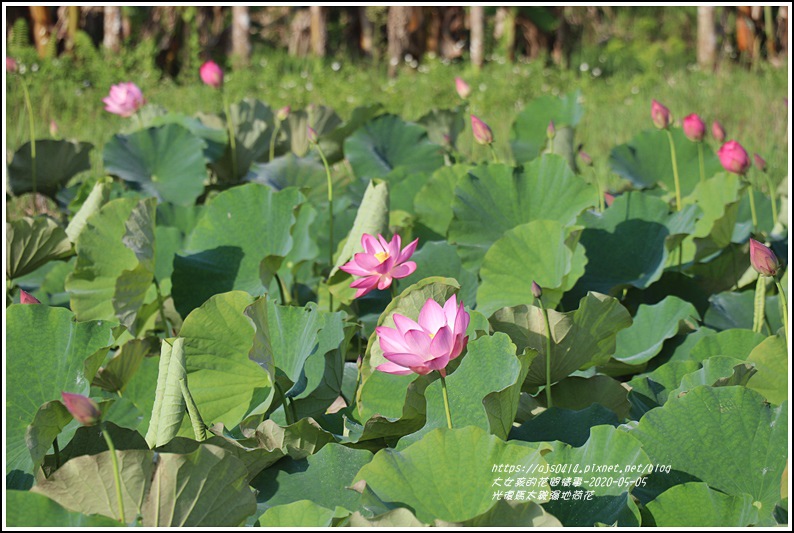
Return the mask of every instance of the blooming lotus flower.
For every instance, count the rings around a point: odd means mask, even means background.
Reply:
[[[719,122],[715,120],[712,124],[712,134],[715,139],[720,143],[724,142],[726,136],[726,132],[723,126]]]
[[[742,175],[746,173],[750,166],[750,159],[745,149],[736,140],[731,140],[726,143],[718,150],[717,154],[723,167],[729,172]]]
[[[688,139],[694,142],[701,142],[705,136],[706,128],[705,124],[701,118],[696,114],[690,114],[683,119],[682,124],[684,133]]]
[[[751,238],[750,241],[750,258],[752,267],[761,275],[774,277],[777,273],[779,268],[779,263],[777,258],[773,251],[762,243]]]
[[[288,117],[291,111],[291,106],[287,105],[279,109],[276,114],[276,118],[281,122],[285,121]]]
[[[141,107],[145,104],[145,100],[140,89],[133,82],[127,82],[111,86],[109,95],[102,100],[106,105],[105,110],[111,113],[119,115],[123,117],[130,117]]]
[[[18,65],[15,59],[11,57],[6,56],[6,71],[11,73],[15,73],[18,69]]]
[[[222,86],[224,74],[220,66],[215,62],[210,60],[202,64],[199,70],[201,80],[206,84],[215,88],[219,88]]]
[[[62,392],[62,400],[67,409],[79,423],[85,426],[91,426],[97,424],[101,418],[101,412],[97,404],[91,399],[82,395],[64,392]]]
[[[424,375],[436,369],[445,377],[448,363],[460,355],[467,343],[469,337],[465,335],[470,319],[469,313],[465,311],[463,303],[458,304],[455,294],[445,302],[443,309],[434,299],[427,299],[416,322],[407,317],[395,313],[393,317],[396,328],[384,327],[377,327],[376,332],[385,357],[389,362],[377,366],[377,370],[391,374],[404,375],[413,372]]]
[[[489,126],[479,118],[472,114],[471,117],[471,122],[473,135],[476,142],[483,145],[488,145],[493,143],[493,135]]]
[[[765,172],[766,168],[766,162],[758,153],[754,153],[753,157],[755,165],[761,172]]]
[[[40,304],[41,302],[36,298],[30,294],[25,291],[20,289],[20,304]]]
[[[394,235],[389,243],[380,235],[376,238],[368,234],[363,234],[361,241],[364,252],[355,254],[352,260],[345,264],[340,269],[359,278],[349,285],[357,290],[355,298],[363,296],[376,288],[383,290],[391,286],[392,280],[406,277],[412,274],[416,269],[416,263],[408,260],[416,249],[418,238],[401,250],[401,239],[399,235]]]
[[[460,97],[464,100],[468,98],[471,92],[470,86],[460,77],[455,77],[455,84],[456,90]]]
[[[656,127],[660,129],[667,129],[670,125],[672,121],[672,117],[669,109],[654,99],[653,98],[651,108],[651,118]]]

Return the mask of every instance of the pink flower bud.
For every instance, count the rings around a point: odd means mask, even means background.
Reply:
[[[7,56],[6,59],[6,71],[12,73],[14,73],[18,71],[18,65],[15,59]]]
[[[555,125],[553,121],[550,121],[547,128],[546,133],[547,138],[550,140],[555,138],[556,134],[556,130]]]
[[[772,250],[763,244],[751,238],[750,241],[750,258],[752,267],[760,274],[766,276],[775,276],[779,268],[779,263],[777,258]]]
[[[669,109],[654,99],[653,98],[651,108],[651,114],[652,120],[655,126],[660,129],[667,129],[670,125],[672,121],[672,117]]]
[[[702,119],[696,114],[690,114],[683,119],[683,131],[688,139],[694,142],[700,142],[705,138],[706,126]]]
[[[52,137],[56,137],[58,134],[59,129],[57,124],[54,120],[50,120],[49,126],[49,130],[50,134]]]
[[[472,114],[471,117],[471,122],[473,135],[476,142],[483,145],[488,145],[493,143],[493,135],[489,126],[479,118]]]
[[[726,132],[724,128],[721,123],[715,120],[712,124],[712,134],[715,139],[716,140],[721,143],[725,140],[726,136]]]
[[[223,82],[224,73],[218,64],[210,60],[201,65],[199,73],[201,79],[205,84],[216,88],[220,88]]]
[[[542,294],[542,290],[538,283],[537,282],[533,280],[531,286],[531,292],[534,298],[539,299],[541,298]]]
[[[587,166],[592,166],[593,162],[591,157],[588,153],[583,150],[579,150],[579,156],[583,163]]]
[[[751,163],[748,155],[745,149],[736,140],[731,140],[726,143],[718,150],[717,154],[723,167],[729,172],[742,175],[746,173],[749,168]]]
[[[761,172],[765,172],[766,168],[766,162],[758,153],[754,153],[753,157],[755,165]]]
[[[456,77],[455,82],[456,90],[460,97],[464,100],[468,98],[471,92],[470,86],[460,77]]]
[[[310,144],[317,144],[318,140],[318,135],[316,131],[311,126],[307,126],[307,138]]]
[[[276,118],[281,122],[285,121],[288,117],[291,111],[291,107],[289,105],[281,108],[277,111]]]
[[[62,401],[68,410],[79,423],[85,426],[90,426],[95,425],[101,420],[101,413],[97,404],[91,399],[82,395],[62,392]]]
[[[20,289],[20,304],[40,304],[41,302],[36,298],[30,294],[25,291]]]

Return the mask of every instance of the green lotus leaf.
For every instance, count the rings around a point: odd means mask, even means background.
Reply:
[[[789,369],[785,338],[778,336],[768,337],[754,348],[746,358],[747,362],[753,364],[758,372],[747,382],[747,387],[760,393],[770,402],[776,405],[782,404],[787,398]]]
[[[565,226],[572,224],[581,211],[594,203],[591,187],[581,178],[575,175],[563,159],[555,155],[544,155],[520,169],[501,164],[490,164],[477,166],[457,182],[452,205],[454,214],[448,230],[449,242],[457,245],[465,267],[473,270],[478,269],[487,251],[508,229],[536,220],[554,220]]]
[[[8,280],[14,280],[32,272],[50,261],[68,257],[72,252],[71,245],[65,232],[56,222],[49,218],[41,216],[36,218],[26,217],[6,223],[7,236],[6,241],[6,275]]]
[[[384,107],[380,102],[356,107],[352,111],[349,119],[339,124],[334,120],[321,121],[316,110],[318,106],[315,106],[315,111],[312,117],[315,129],[319,135],[318,143],[330,164],[333,164],[344,159],[343,146],[346,139],[363,125],[383,113]],[[305,134],[307,128],[303,127],[298,133]],[[290,125],[293,131],[295,123],[291,122]],[[293,144],[293,150],[299,148]],[[319,105],[320,110],[324,108]]]
[[[344,153],[356,176],[364,181],[385,176],[395,168],[402,167],[411,172],[432,172],[443,165],[442,150],[440,146],[429,141],[426,130],[420,125],[406,122],[394,115],[383,115],[364,124],[344,141]]]
[[[576,410],[584,409],[597,403],[611,410],[622,420],[628,418],[631,406],[627,397],[630,390],[624,384],[608,376],[598,374],[588,378],[577,376],[570,376],[552,385],[551,389],[553,406]],[[541,406],[546,406],[546,396],[544,392],[535,397]]]
[[[284,528],[309,527],[315,528],[331,526],[336,513],[332,510],[321,506],[308,500],[299,500],[292,503],[270,507],[258,518],[256,525],[260,527],[280,527]]]
[[[41,405],[47,402],[60,399],[62,391],[88,395],[91,382],[113,340],[112,329],[117,324],[97,321],[77,322],[71,311],[61,308],[52,308],[42,305],[28,305],[12,304],[6,310],[6,322],[8,334],[6,346],[6,369],[9,375],[13,376],[14,386],[8,389],[6,401],[6,482],[8,488],[29,488],[32,481],[33,462],[26,444],[26,431],[29,424],[33,423]]]
[[[739,292],[723,292],[711,295],[709,299],[710,305],[704,317],[704,324],[717,330],[740,329],[752,330],[754,311],[754,290]],[[783,326],[779,308],[779,300],[777,296],[768,296],[766,300],[765,310],[766,314],[765,318],[774,333]]]
[[[266,164],[253,165],[252,172],[247,178],[247,180],[267,185],[277,191],[290,187],[297,187],[313,205],[318,205],[327,201],[327,180],[326,173],[321,161],[309,156],[299,158],[291,152]]]
[[[457,280],[461,286],[459,297],[468,307],[474,307],[477,287],[477,276],[462,267],[460,259],[456,254],[455,247],[444,241],[433,241],[424,243],[410,258],[418,265],[416,271],[406,278],[399,280],[399,286],[400,292],[423,279],[433,276],[441,276]]]
[[[558,128],[565,125],[575,128],[584,114],[584,110],[579,101],[581,93],[577,91],[561,97],[549,96],[542,96],[531,100],[516,117],[511,127],[510,144],[514,159],[519,163],[524,163],[535,159],[548,142],[546,132],[549,122],[553,121]]]
[[[741,360],[746,360],[755,347],[765,340],[764,335],[745,329],[732,329],[706,336],[698,341],[692,348],[689,353],[689,359],[700,362],[704,361],[710,357],[718,355],[732,357]]]
[[[700,386],[677,398],[671,398],[663,407],[647,412],[632,433],[641,443],[653,463],[667,465],[695,476],[713,488],[733,496],[750,495],[759,512],[759,525],[774,524],[773,513],[775,505],[780,499],[780,479],[786,465],[788,453],[787,438],[787,403],[773,409],[758,393],[741,386],[717,387]]]
[[[9,527],[27,528],[36,527],[61,528],[66,527],[91,527],[95,528],[118,527],[125,526],[117,521],[101,515],[87,515],[69,511],[45,496],[27,491],[10,490],[6,492],[6,522]]]
[[[62,140],[38,139],[35,144],[35,164],[32,156],[31,143],[26,141],[14,154],[8,167],[8,183],[10,191],[16,196],[35,190],[40,193],[54,198],[72,177],[79,173],[90,169],[90,153],[93,148],[91,143]]]
[[[75,213],[65,231],[69,239],[72,243],[76,243],[79,235],[86,225],[88,218],[99,210],[109,200],[113,184],[107,177],[105,180],[100,180],[95,183],[89,195],[82,203],[78,211]]]
[[[218,124],[214,127],[210,127],[201,122],[198,118],[190,117],[186,115],[178,113],[169,112],[164,114],[155,116],[148,121],[143,120],[147,127],[156,126],[163,126],[169,124],[177,124],[187,129],[195,136],[203,141],[205,145],[203,151],[206,160],[211,161],[215,161],[223,155],[226,146],[228,142],[228,130],[224,127]]]
[[[464,131],[466,123],[465,118],[465,107],[457,106],[453,109],[432,109],[420,118],[417,122],[427,129],[428,136],[431,142],[442,146],[446,145],[455,146],[458,136]]]
[[[616,427],[619,423],[617,416],[613,411],[597,403],[578,411],[560,408],[556,406],[547,409],[535,417],[512,429],[508,438],[527,442],[560,441],[578,447],[583,446],[590,436],[591,427],[607,424]]]
[[[700,385],[715,386],[746,385],[749,380],[756,372],[752,365],[731,357],[715,356],[702,361],[702,368],[684,375],[678,387],[669,393],[669,397],[677,397]]]
[[[651,515],[657,527],[745,527],[758,523],[758,509],[753,506],[753,498],[748,494],[732,496],[710,488],[706,483],[691,482],[672,487],[647,504],[646,508]]]
[[[418,192],[414,199],[414,211],[417,215],[420,222],[440,236],[446,236],[448,228],[453,217],[453,211],[452,207],[456,184],[472,167],[466,164],[457,164],[452,166],[445,166],[436,170]]]
[[[634,376],[628,383],[632,390],[629,394],[629,399],[632,404],[632,418],[637,419],[651,409],[665,404],[672,390],[678,387],[685,375],[698,370],[700,366],[699,362],[687,360],[670,361],[660,366],[651,372]]]

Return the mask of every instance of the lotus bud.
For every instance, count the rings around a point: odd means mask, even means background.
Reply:
[[[59,130],[57,123],[54,120],[50,120],[49,126],[49,130],[51,137],[55,138],[58,134]]]
[[[292,108],[288,105],[283,107],[278,110],[276,116],[277,120],[281,122],[285,121],[288,117],[290,113],[291,109]]]
[[[741,175],[745,174],[749,168],[751,163],[748,155],[745,149],[736,140],[731,140],[726,143],[718,150],[717,154],[723,167],[729,172]]]
[[[684,133],[688,139],[694,142],[700,142],[705,138],[706,126],[702,119],[696,114],[690,114],[683,119],[682,124]]]
[[[41,302],[36,298],[27,292],[20,289],[20,304],[40,304]]]
[[[531,292],[534,298],[539,299],[541,298],[542,294],[542,290],[538,283],[537,282],[533,280],[531,286]]]
[[[67,409],[78,422],[84,426],[92,426],[97,424],[101,418],[101,412],[97,404],[91,399],[82,395],[62,392],[62,400]]]
[[[489,126],[475,115],[471,115],[471,122],[473,135],[476,142],[483,145],[489,145],[493,143],[493,135]]]
[[[556,130],[555,125],[553,121],[550,121],[547,128],[546,133],[547,139],[551,140],[555,138],[556,134]]]
[[[470,86],[460,77],[455,77],[455,84],[456,90],[459,96],[464,100],[468,98],[471,92]]]
[[[780,265],[776,256],[772,250],[763,244],[751,238],[750,241],[750,258],[752,267],[761,275],[774,277],[777,273]]]
[[[218,64],[210,60],[201,65],[200,70],[200,75],[201,79],[205,84],[216,88],[220,88],[223,82],[224,73]]]
[[[6,71],[10,73],[14,73],[18,71],[18,65],[15,59],[7,56],[6,59]]]
[[[712,124],[712,134],[715,139],[716,140],[721,143],[725,140],[726,136],[726,132],[723,126],[719,122],[715,120]]]
[[[765,172],[766,170],[766,162],[758,153],[754,153],[754,157],[753,155],[755,165],[761,172]]]
[[[316,131],[311,126],[307,126],[307,138],[310,144],[317,144],[318,140],[318,135]]]
[[[591,156],[586,152],[584,150],[580,150],[579,155],[579,156],[583,163],[587,166],[592,166],[593,162]]]
[[[605,193],[604,198],[605,196],[605,203],[607,207],[610,207],[614,201],[615,197],[615,196],[609,193]]]
[[[670,125],[672,121],[672,117],[669,109],[654,99],[653,98],[651,108],[651,114],[652,120],[656,127],[660,129],[667,129]]]

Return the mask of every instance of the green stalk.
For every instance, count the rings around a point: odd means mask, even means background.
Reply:
[[[545,386],[547,404],[547,408],[553,407],[552,397],[550,387],[551,389],[551,366],[550,362],[551,360],[552,344],[550,326],[547,310],[543,304],[541,299],[537,298],[539,304],[544,318],[546,333],[546,388]]]
[[[453,429],[451,417],[451,414],[448,397],[447,387],[444,374],[442,371],[438,371],[441,375],[442,393],[445,409],[447,424],[449,429]]]
[[[596,186],[597,193],[598,207],[599,212],[603,213],[605,209],[605,204],[604,193],[602,188],[601,183],[594,168],[592,168],[593,179]]]
[[[333,184],[329,165],[323,152],[318,143],[315,146],[323,162],[326,171],[329,211],[329,265],[331,269],[333,269],[334,261],[333,262],[334,248],[334,224],[333,201]],[[333,312],[333,297],[329,289],[329,311]]]
[[[754,187],[748,176],[749,191],[748,189],[751,212],[753,226],[753,230],[756,235],[758,234],[758,225],[756,209],[754,197]]]
[[[116,455],[116,451],[109,433],[103,421],[101,424],[101,430],[104,438],[108,446],[112,462],[116,492],[119,508],[120,521],[126,525],[126,523],[121,487],[120,475],[118,463],[118,459]]]
[[[234,131],[234,127],[230,105],[223,89],[221,89],[222,98],[226,116],[227,128],[229,132],[229,136],[232,160],[232,170],[233,176],[232,181],[235,182],[238,180],[238,176],[236,152],[236,139]]]
[[[53,441],[53,447],[56,466],[56,469],[60,468],[61,464],[60,459],[60,453],[58,440],[56,435]]]
[[[776,195],[771,178],[767,173],[763,172],[769,191],[772,210],[773,222],[772,228],[777,224],[778,218],[778,211],[776,201]]]
[[[495,163],[499,163],[499,160],[495,150],[492,144],[487,145],[489,146],[492,156],[493,159]]]
[[[274,379],[274,386],[276,390],[281,397],[283,406],[284,404],[285,418],[288,425],[295,423],[297,417],[294,405],[291,400],[286,397],[283,390],[275,378]]]
[[[790,348],[789,340],[788,325],[788,313],[786,297],[782,286],[779,280],[775,280],[778,291],[781,307],[782,319],[784,328],[784,332],[786,341],[787,349]]]
[[[288,301],[286,297],[287,292],[285,284],[279,275],[275,272],[274,276],[277,282],[279,290],[281,302],[281,305],[288,305]]]
[[[754,301],[754,312],[753,331],[759,333],[761,332],[763,327],[765,314],[766,279],[764,275],[759,275],[756,286]]]
[[[274,132],[271,138],[269,152],[269,157],[268,162],[270,162],[274,159],[275,149],[275,145],[276,139],[280,131],[281,125],[281,121],[277,119],[276,123],[276,127]]]
[[[36,150],[36,143],[33,110],[27,84],[24,79],[20,77],[21,83],[23,90],[26,108],[28,114],[30,135],[31,151],[32,186],[33,190],[33,198],[34,214],[36,211],[37,179]]]
[[[673,169],[675,186],[676,210],[680,211],[682,207],[681,203],[681,199],[680,182],[678,170],[676,153],[673,139],[672,134],[669,129],[666,129],[667,134],[670,148],[671,152],[671,157]]]
[[[700,182],[702,183],[706,181],[705,174],[704,160],[703,149],[703,145],[702,141],[697,143],[698,149],[699,168],[700,172]]]
[[[164,303],[162,295],[160,289],[159,284],[156,278],[154,278],[153,281],[156,288],[156,292],[157,298],[160,317],[163,323],[163,328],[164,326],[167,338],[171,333],[171,328],[167,318],[164,311]]]

